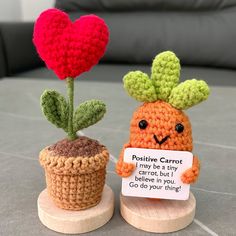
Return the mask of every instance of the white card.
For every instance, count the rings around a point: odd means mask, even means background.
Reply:
[[[130,163],[134,163],[136,166],[136,168],[131,176],[127,178],[122,178],[122,194],[125,196],[130,196],[152,198],[171,199],[182,200],[186,200],[189,198],[190,184],[184,184],[181,180],[181,176],[184,171],[192,167],[193,158],[193,154],[191,152],[183,151],[158,150],[156,149],[130,148],[126,148],[124,152],[124,161]]]

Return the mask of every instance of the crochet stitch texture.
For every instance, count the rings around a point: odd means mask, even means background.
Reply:
[[[41,14],[35,23],[33,41],[40,56],[45,62],[47,66],[55,72],[60,79],[66,79],[67,91],[67,98],[55,90],[45,90],[41,97],[40,102],[43,113],[49,122],[62,129],[67,133],[67,138],[60,141],[44,149],[40,153],[40,164],[44,167],[47,185],[47,190],[49,195],[57,206],[64,209],[75,210],[83,210],[98,204],[101,199],[104,185],[105,183],[106,167],[109,158],[109,154],[105,146],[96,141],[83,136],[79,138],[77,131],[88,127],[96,123],[103,118],[106,111],[106,105],[101,100],[90,100],[82,103],[74,109],[74,81],[75,77],[88,70],[97,63],[104,53],[108,42],[109,34],[108,28],[103,19],[93,15],[83,16],[72,23],[67,14],[57,9],[48,9]]]
[[[100,202],[102,193],[105,182],[106,169],[106,165],[109,159],[109,154],[105,146],[101,152],[91,157],[87,157],[83,156],[79,157],[67,157],[54,155],[47,147],[40,152],[40,164],[44,167],[45,171],[47,185],[47,189],[48,193],[56,205],[61,208],[69,210],[82,210],[94,206]]]
[[[41,100],[41,105],[43,113],[47,119],[49,121],[53,124],[58,128],[62,128],[63,129],[67,132],[68,128],[68,105],[65,99],[61,94],[54,90],[45,90],[41,97],[40,102]]]
[[[54,90],[45,90],[40,99],[42,109],[43,113],[49,122],[53,124],[58,128],[62,128],[66,133],[68,130],[68,104],[65,98],[61,94]],[[83,129],[88,127],[96,123],[101,120],[106,112],[106,106],[103,101],[93,99],[80,104],[76,109],[73,115],[73,131],[76,132]]]
[[[130,96],[141,102],[152,102],[158,100],[162,100],[167,102],[177,109],[181,109],[183,110],[195,105],[207,99],[209,92],[209,88],[205,81],[196,79],[188,80],[178,85],[180,73],[180,64],[179,60],[174,53],[170,51],[166,51],[157,55],[153,62],[152,67],[151,80],[148,75],[140,71],[133,71],[124,76],[123,80],[124,82],[124,87]]]
[[[57,9],[49,9],[41,14],[35,23],[33,41],[40,56],[45,62],[47,66],[55,72],[60,79],[64,79],[68,77],[74,78],[84,72],[90,70],[91,67],[97,64],[99,60],[104,54],[109,37],[108,27],[102,19],[95,15],[89,15],[80,17],[79,19],[72,23],[67,14]]]
[[[158,149],[169,150],[188,151],[192,151],[192,134],[191,125],[188,116],[182,111],[174,108],[169,104],[163,101],[159,100],[151,103],[145,103],[139,107],[133,114],[130,124],[130,146],[138,148],[145,148]],[[180,123],[184,126],[184,130],[182,133],[178,133],[175,129],[175,126]],[[147,127],[144,129],[140,129],[138,125],[141,120],[147,120]],[[161,144],[161,145],[154,140],[154,133],[159,140],[166,138],[164,137],[169,137],[168,140]]]
[[[209,86],[202,80],[191,79],[179,84],[180,68],[180,64],[179,60],[174,53],[170,51],[166,51],[157,55],[153,61],[151,73],[151,79],[145,74],[140,71],[135,71],[127,73],[124,77],[124,87],[130,96],[139,101],[144,102],[133,114],[130,124],[130,135],[129,142],[124,145],[117,163],[116,168],[117,174],[123,177],[127,177],[131,175],[135,167],[132,163],[125,163],[123,160],[124,149],[129,147],[184,151],[192,151],[193,146],[192,141],[192,135],[191,124],[187,115],[182,111],[207,99],[209,92]],[[188,169],[182,174],[181,179],[184,183],[192,183],[196,181],[199,175],[200,167],[200,163],[197,156],[194,156],[192,168]]]

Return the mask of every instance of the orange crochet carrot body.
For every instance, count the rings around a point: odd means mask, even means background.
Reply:
[[[174,108],[169,104],[163,101],[158,101],[150,103],[145,103],[138,108],[134,113],[130,125],[130,138],[129,143],[124,145],[119,158],[119,161],[117,162],[116,169],[117,174],[123,177],[127,177],[131,175],[135,167],[133,164],[124,162],[123,159],[124,150],[129,147],[138,148],[163,149],[164,150],[192,151],[192,136],[191,125],[187,116],[183,111]],[[195,182],[199,174],[199,161],[195,156],[192,169],[188,170],[183,174],[182,179],[184,183],[191,183]]]

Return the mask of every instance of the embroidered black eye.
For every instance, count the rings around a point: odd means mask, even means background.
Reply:
[[[141,120],[139,123],[139,128],[141,129],[145,129],[146,128],[148,124],[146,120]]]
[[[180,123],[178,123],[175,127],[175,129],[178,133],[182,133],[184,130],[184,126]]]

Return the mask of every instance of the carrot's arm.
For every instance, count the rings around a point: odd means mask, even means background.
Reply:
[[[186,170],[183,174],[182,173],[181,179],[183,183],[190,184],[196,182],[198,178],[200,171],[200,164],[199,160],[197,156],[194,156],[193,159],[193,164],[191,168]]]
[[[132,173],[135,168],[135,165],[132,163],[128,163],[123,161],[124,152],[125,148],[131,147],[129,143],[126,144],[125,143],[120,154],[119,159],[116,165],[116,172],[119,176],[124,177],[129,177]]]

